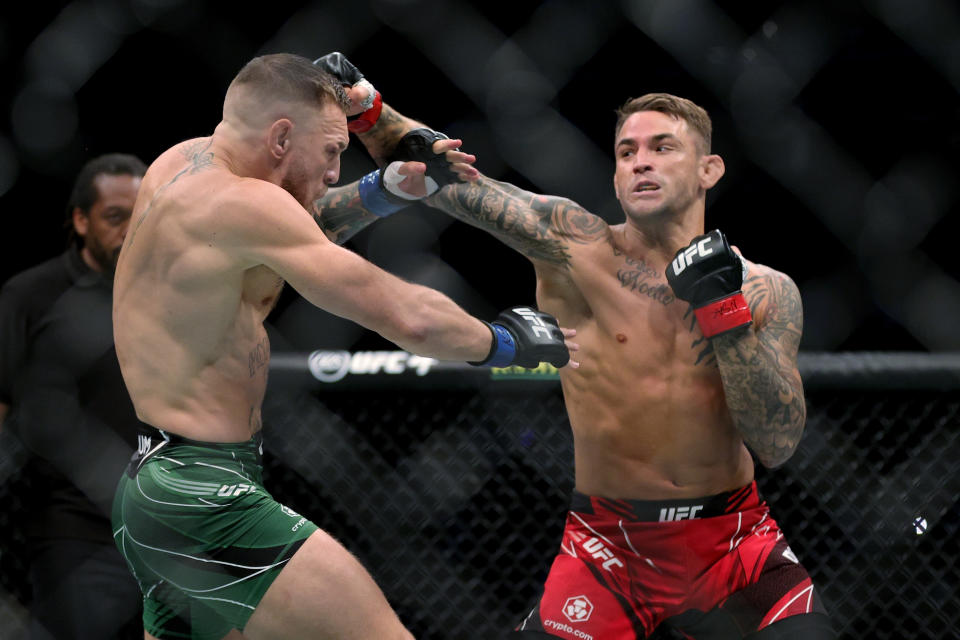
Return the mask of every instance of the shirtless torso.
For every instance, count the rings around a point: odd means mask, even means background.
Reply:
[[[470,184],[455,185],[429,198],[431,205],[487,230],[529,258],[536,268],[538,305],[576,331],[584,366],[560,372],[565,402],[574,437],[576,489],[586,494],[615,498],[656,500],[711,495],[743,486],[753,480],[753,463],[746,441],[765,465],[781,464],[800,440],[805,414],[802,386],[796,364],[802,321],[799,293],[788,276],[751,262],[742,289],[753,314],[753,325],[743,331],[709,340],[701,333],[690,304],[676,297],[664,274],[676,251],[703,232],[704,193],[723,173],[720,157],[697,155],[694,137],[684,121],[656,112],[644,112],[628,117],[618,137],[615,187],[628,221],[613,226],[565,198],[532,194],[507,183],[484,178]]]
[[[333,80],[305,58],[282,53],[252,59],[232,82],[224,102],[224,118],[211,137],[185,141],[160,155],[143,178],[115,274],[113,317],[115,343],[123,377],[139,418],[163,432],[146,435],[118,485],[112,520],[115,541],[143,590],[146,638],[176,635],[261,639],[320,637],[369,637],[411,640],[409,635],[366,570],[343,546],[295,511],[273,500],[261,481],[261,405],[266,389],[270,349],[264,323],[286,281],[311,304],[358,323],[411,352],[440,359],[482,362],[496,345],[490,328],[440,292],[399,279],[331,241],[318,226],[318,203],[339,178],[340,155],[349,142],[343,95],[338,94]],[[414,190],[425,191],[422,171],[403,164]],[[361,201],[356,183],[340,189],[346,202]],[[337,206],[325,206],[328,219],[337,218]]]
[[[751,457],[732,422],[712,347],[697,329],[688,304],[675,298],[664,277],[665,261],[637,252],[627,253],[619,241],[624,229],[612,226],[586,244],[570,246],[571,270],[564,271],[541,265],[538,269],[538,304],[576,327],[585,365],[578,371],[561,373],[565,402],[574,437],[576,488],[583,493],[609,497],[654,499],[706,495],[742,486],[754,478]],[[760,326],[762,313],[753,316]]]
[[[722,158],[710,152],[711,125],[707,113],[689,101],[665,94],[651,94],[629,101],[620,112],[615,143],[614,190],[627,220],[614,226],[566,198],[538,194],[478,174],[469,184],[452,184],[427,197],[428,204],[488,232],[532,261],[536,272],[538,307],[576,331],[581,366],[559,371],[566,408],[573,434],[575,486],[560,547],[536,605],[515,630],[564,637],[645,638],[664,623],[693,637],[740,638],[776,624],[777,631],[749,637],[780,638],[779,630],[788,628],[811,640],[831,637],[823,606],[755,486],[753,456],[770,468],[790,458],[803,432],[806,406],[796,360],[803,326],[799,292],[788,276],[743,259],[719,231],[704,235],[706,193],[725,173]],[[679,252],[704,267],[669,266]],[[405,119],[384,104],[384,116],[401,124]]]
[[[282,289],[283,280],[265,265],[246,266],[219,245],[216,230],[223,225],[222,209],[230,206],[231,189],[242,189],[242,179],[211,162],[210,138],[185,142],[164,153],[151,167],[133,218],[133,224],[117,274],[115,288],[115,329],[118,354],[139,414],[145,422],[191,439],[217,441],[243,441],[260,428],[260,405],[266,388],[269,345],[263,323]]]
[[[304,191],[303,202],[275,184],[237,171],[234,156],[214,137],[187,141],[163,153],[151,166],[144,179],[116,273],[114,293],[115,340],[123,374],[139,417],[150,425],[190,439],[214,442],[244,442],[261,428],[260,408],[266,387],[270,348],[263,322],[287,281],[311,303],[368,327],[402,347],[436,358],[462,360],[483,359],[490,348],[490,330],[440,293],[396,278],[327,239],[305,207],[326,193],[326,185],[339,177],[339,154],[346,145],[347,133],[342,113],[332,104],[324,115],[341,126],[319,127],[309,143],[315,154],[328,154],[336,158],[334,177]]]

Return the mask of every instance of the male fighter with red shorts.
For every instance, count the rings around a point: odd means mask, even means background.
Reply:
[[[704,234],[705,196],[724,174],[724,160],[711,151],[712,123],[706,111],[689,100],[667,94],[650,94],[628,101],[619,111],[614,143],[616,162],[613,186],[626,220],[613,226],[566,198],[535,194],[475,173],[470,182],[458,182],[448,163],[473,162],[474,157],[433,145],[444,137],[397,113],[378,98],[380,126],[363,136],[389,131],[401,137],[391,159],[424,161],[438,188],[425,202],[497,237],[530,259],[536,271],[538,307],[577,332],[583,366],[559,372],[574,439],[575,488],[561,545],[537,605],[516,628],[522,635],[603,640],[647,638],[658,628],[670,628],[686,638],[817,639],[834,637],[825,610],[807,572],[792,551],[755,485],[753,454],[766,468],[788,461],[801,439],[807,411],[796,359],[803,325],[799,291],[788,275],[742,258],[718,229]],[[339,63],[331,70],[347,85],[364,79],[352,65]],[[358,210],[351,232],[365,225]]]

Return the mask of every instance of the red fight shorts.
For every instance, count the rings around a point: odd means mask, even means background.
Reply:
[[[564,638],[588,640],[644,639],[663,623],[692,638],[714,634],[723,629],[723,637],[741,637],[794,615],[826,612],[808,574],[795,556],[759,494],[755,482],[738,490],[706,498],[664,501],[611,500],[574,493],[559,552],[551,568],[539,603],[515,631],[536,631]]]

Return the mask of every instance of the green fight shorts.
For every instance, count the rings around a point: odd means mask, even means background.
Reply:
[[[218,640],[234,628],[242,631],[260,600],[286,563],[318,527],[271,497],[262,486],[261,436],[242,443],[206,443],[186,439],[160,432],[140,437],[140,445],[120,481],[114,501],[112,519],[115,542],[138,582],[144,597],[144,629],[156,638],[182,638]]]

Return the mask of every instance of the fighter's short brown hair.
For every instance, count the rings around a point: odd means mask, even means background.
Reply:
[[[342,85],[331,75],[306,58],[295,54],[279,53],[259,56],[252,59],[240,70],[232,82],[231,86],[245,85],[270,96],[301,103],[321,105],[331,102],[335,103],[345,110],[349,107],[349,100]]]
[[[702,153],[710,153],[712,141],[712,124],[709,116],[705,109],[687,99],[664,93],[650,93],[639,97],[630,99],[616,111],[618,116],[614,136],[618,136],[623,124],[630,115],[644,111],[656,111],[686,121],[689,127],[698,134],[703,143]]]

